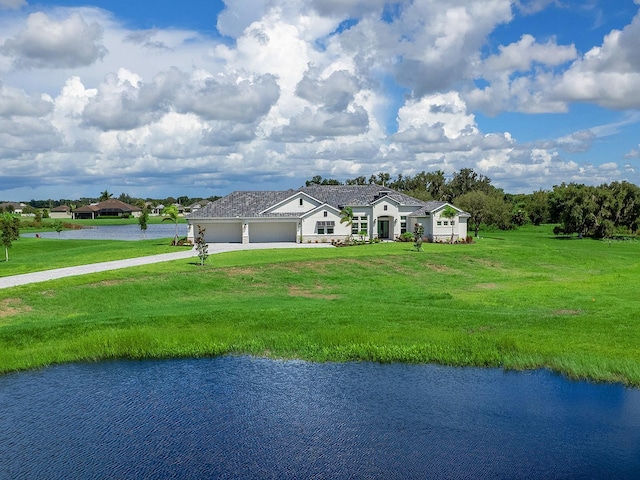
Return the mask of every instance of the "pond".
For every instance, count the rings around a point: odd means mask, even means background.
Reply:
[[[324,364],[232,357],[151,361],[118,361],[88,364],[72,364],[0,377],[0,412],[2,416],[0,478],[404,478],[637,478],[640,471],[640,391],[616,385],[600,385],[570,381],[546,371],[518,373],[491,369],[368,363]]]
[[[164,223],[162,224],[149,224],[147,230],[143,233],[138,224],[118,225],[109,225],[90,227],[72,230],[62,230],[59,235],[57,232],[44,232],[37,234],[43,238],[47,238],[101,240],[137,240],[163,238],[174,238],[176,227],[175,223]],[[187,224],[178,224],[178,237],[184,237],[187,235]],[[25,237],[36,237],[35,232],[21,235]]]

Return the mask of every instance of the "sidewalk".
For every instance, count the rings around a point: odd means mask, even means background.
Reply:
[[[190,249],[177,252],[105,262],[69,267],[4,277],[0,277],[0,289],[62,278],[125,268],[162,262],[185,259],[198,256],[196,249]],[[261,249],[286,248],[314,248],[331,247],[331,244],[308,244],[286,243],[268,243],[264,244],[208,244],[208,251],[210,255],[231,251]]]

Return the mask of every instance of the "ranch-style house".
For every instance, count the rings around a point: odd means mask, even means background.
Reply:
[[[198,226],[205,229],[205,241],[209,243],[321,242],[341,240],[350,235],[367,239],[394,239],[406,232],[413,232],[415,223],[424,225],[424,237],[434,241],[448,241],[453,234],[454,240],[466,238],[468,214],[451,204],[458,214],[451,220],[440,215],[449,203],[440,201],[425,202],[383,186],[375,185],[337,185],[324,186],[314,185],[295,190],[277,191],[237,191],[210,203],[187,216],[188,224],[188,239],[193,241],[198,233]],[[353,212],[352,226],[340,222],[343,207],[350,207]]]
[[[119,217],[126,217],[130,216],[139,217],[142,212],[141,208],[128,204],[117,199],[110,198],[104,201],[76,208],[72,213],[74,219],[94,219],[102,216]]]

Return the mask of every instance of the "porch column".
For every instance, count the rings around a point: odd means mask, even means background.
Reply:
[[[244,222],[243,221],[242,230],[242,244],[246,244],[250,243],[249,232],[249,227],[248,223]]]

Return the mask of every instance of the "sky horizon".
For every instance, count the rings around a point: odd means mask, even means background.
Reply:
[[[208,0],[115,2],[104,0],[0,0],[0,201],[97,197],[103,191],[146,198],[222,196],[236,190],[275,190],[299,187],[314,175],[341,180],[384,172],[407,175],[442,170],[448,175],[469,167],[508,193],[529,193],[567,181],[595,185],[621,180],[640,184],[640,0],[413,0]]]

